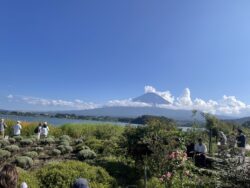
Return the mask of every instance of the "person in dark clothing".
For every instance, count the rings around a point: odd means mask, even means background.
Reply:
[[[246,136],[244,135],[242,130],[240,129],[238,129],[238,136],[236,138],[237,142],[237,146],[240,150],[239,161],[240,164],[241,162],[241,157],[242,159],[242,163],[246,162],[245,161],[245,154],[246,140]]]
[[[206,158],[207,148],[205,144],[203,143],[201,137],[200,139],[199,137],[198,142],[199,143],[195,144],[195,165],[199,167],[206,167]]]
[[[195,144],[192,142],[190,142],[186,147],[186,149],[187,157],[192,158],[194,157],[195,148]]]

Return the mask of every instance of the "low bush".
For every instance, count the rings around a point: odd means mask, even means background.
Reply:
[[[15,152],[19,151],[20,147],[19,149],[19,146],[15,145],[11,145],[7,146],[4,148],[10,152]]]
[[[70,145],[69,141],[65,140],[61,140],[59,144],[61,145],[68,146]]]
[[[73,150],[74,149],[70,146],[66,146],[68,145],[64,146],[66,145],[60,145],[56,148],[61,151],[62,154],[71,153]]]
[[[79,151],[77,155],[78,159],[84,161],[82,160],[92,159],[96,158],[96,153],[93,151],[89,149],[85,149],[87,150],[83,150]]]
[[[11,143],[9,144],[13,144],[17,141],[16,140],[15,138],[10,138],[7,140]]]
[[[16,142],[20,142],[23,138],[22,136],[13,136],[13,138],[14,138]]]
[[[51,137],[47,137],[49,138],[44,138],[40,140],[41,144],[45,145],[49,145],[54,143],[56,141]]]
[[[22,182],[26,182],[29,188],[40,188],[38,179],[37,178],[33,172],[27,171],[20,168],[17,168],[18,174],[19,175],[18,182],[18,186],[19,188]]]
[[[26,146],[34,144],[32,143],[34,142],[30,139],[24,139],[20,141],[20,143],[22,146]]]
[[[53,149],[51,153],[51,155],[53,155],[57,156],[61,155],[62,152],[61,151],[57,149]]]
[[[33,162],[32,158],[25,156],[20,156],[18,157],[17,157],[15,161],[16,165],[22,168],[26,169],[30,168],[33,164]]]
[[[0,160],[4,160],[11,156],[11,153],[9,151],[0,149]]]
[[[36,176],[38,177],[40,182],[41,182],[40,187],[53,188],[71,187],[73,183],[77,178],[82,177],[88,179],[91,188],[108,188],[117,187],[115,180],[103,169],[104,168],[91,166],[85,163],[74,161],[66,161],[68,162],[56,163],[51,163],[40,169],[36,172]]]
[[[38,153],[35,151],[31,151],[27,152],[23,155],[29,157],[33,159],[38,157]]]
[[[71,138],[67,135],[62,135],[61,137],[60,135],[60,140],[67,140],[69,143],[71,140]]]
[[[4,140],[0,140],[0,144],[2,148],[7,147],[5,146],[10,145],[10,142],[8,140],[2,139]]]
[[[79,144],[75,147],[74,151],[77,153],[82,150],[90,150],[90,148],[84,144]]]
[[[83,143],[83,139],[79,138],[74,141],[74,142],[76,145],[81,144]]]
[[[36,147],[33,149],[37,152],[40,152],[44,150],[44,148],[42,147]]]

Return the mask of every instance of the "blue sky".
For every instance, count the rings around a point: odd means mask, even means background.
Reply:
[[[199,98],[205,101],[211,100],[220,101],[224,95],[233,96],[246,104],[250,104],[250,78],[249,74],[250,66],[250,10],[250,1],[220,0],[203,1],[199,0],[161,0],[157,1],[139,0],[118,1],[114,0],[98,1],[94,0],[88,1],[77,0],[73,1],[30,1],[25,0],[21,1],[0,1],[0,63],[1,67],[0,82],[0,108],[9,109],[40,109],[40,105],[21,102],[14,102],[9,99],[27,97],[41,99],[73,101],[77,99],[89,103],[103,104],[110,100],[131,98],[142,94],[146,85],[154,86],[158,91],[170,91],[175,98],[179,97],[185,88],[190,88],[192,100]],[[43,109],[55,109],[48,106],[43,104]]]

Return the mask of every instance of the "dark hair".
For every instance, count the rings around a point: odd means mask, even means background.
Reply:
[[[18,175],[17,170],[15,166],[10,164],[6,164],[2,169],[0,173],[0,187],[3,188],[16,188],[17,186],[18,179]]]
[[[202,138],[200,138],[199,137],[198,142],[202,142]]]

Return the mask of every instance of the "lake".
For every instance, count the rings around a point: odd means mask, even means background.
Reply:
[[[24,116],[6,115],[0,115],[0,118],[3,118],[7,120],[9,119],[10,120],[28,122],[47,122],[52,125],[55,126],[59,126],[61,125],[70,123],[75,124],[111,124],[115,125],[124,126],[129,125],[128,123],[118,122],[108,122],[102,121],[84,120],[71,119],[61,118],[54,118],[38,116],[36,117],[28,116]],[[177,127],[183,130],[181,131],[186,131],[189,129],[191,129],[191,127],[184,127],[180,126],[182,127]],[[132,124],[132,125],[137,126],[136,124]],[[201,127],[200,129],[202,129]]]
[[[59,118],[54,118],[38,116],[36,117],[28,116],[24,116],[6,115],[0,115],[0,118],[3,118],[7,120],[9,119],[10,120],[28,122],[47,122],[52,125],[57,126],[65,124],[72,123],[79,124],[77,123],[86,124],[106,124],[123,125],[127,125],[127,123],[117,122],[108,122],[102,121],[84,120],[71,119]]]

